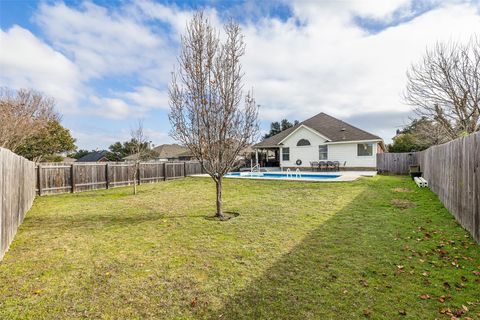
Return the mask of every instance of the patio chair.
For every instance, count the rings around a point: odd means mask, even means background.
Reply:
[[[340,171],[340,162],[338,161],[333,161],[334,170],[336,171]]]
[[[312,170],[312,171],[316,171],[318,169],[319,163],[316,161],[312,161],[314,162],[310,162],[310,163]]]
[[[327,164],[327,170],[331,170],[335,168],[334,163],[331,161],[327,161],[326,166]]]
[[[326,171],[327,167],[327,163],[324,161],[320,161],[318,165],[319,172],[320,171],[322,171],[323,167]]]

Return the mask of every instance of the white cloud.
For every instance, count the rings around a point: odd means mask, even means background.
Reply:
[[[146,24],[137,21],[126,13],[119,11],[110,12],[105,8],[85,1],[79,8],[71,8],[62,3],[50,4],[44,3],[39,6],[39,10],[35,17],[35,21],[41,26],[44,33],[53,46],[69,55],[81,69],[84,78],[100,78],[106,75],[117,75],[136,74],[141,77],[142,71],[162,65],[164,61],[168,61],[170,46],[169,42],[164,40],[162,34],[154,33]]]
[[[115,98],[106,98],[102,97],[92,96],[90,99],[94,106],[90,108],[89,113],[111,119],[118,120],[125,119],[131,117],[135,112],[124,100]]]
[[[168,91],[161,91],[151,87],[145,86],[135,88],[135,91],[117,93],[119,94],[117,95],[128,100],[132,103],[138,106],[143,109],[152,109],[156,108],[163,109],[169,109],[168,98]]]
[[[81,84],[78,80],[78,69],[76,65],[59,52],[54,50],[49,46],[40,40],[28,30],[18,26],[14,26],[6,31],[0,30],[0,81],[2,85],[14,88],[30,87],[43,92],[48,95],[53,97],[57,100],[59,108],[64,112],[71,112],[76,106],[76,102],[80,95]]]

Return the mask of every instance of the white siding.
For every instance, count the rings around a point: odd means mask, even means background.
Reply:
[[[349,143],[331,144],[327,147],[329,148],[328,160],[333,161],[339,161],[342,167],[346,160],[346,167],[376,167],[376,160],[377,142],[373,142],[373,156],[357,156],[357,143]]]
[[[306,167],[310,167],[310,162],[319,161],[319,145],[328,144],[328,159],[323,161],[339,161],[342,167],[346,161],[346,167],[376,167],[376,162],[377,142],[373,142],[373,156],[357,156],[357,143],[336,143],[330,144],[323,138],[311,130],[301,127],[283,142],[283,147],[290,147],[290,161],[283,161],[282,153],[284,152],[281,147],[280,163],[281,167]],[[309,146],[297,146],[297,142],[301,139],[306,139],[310,141],[311,145]],[[296,162],[299,158],[302,162],[301,166],[297,166]]]
[[[283,142],[283,147],[290,147],[290,161],[283,161],[281,155],[280,162],[282,167],[297,167],[296,162],[299,158],[302,162],[302,167],[310,167],[310,162],[314,161],[318,161],[319,153],[318,146],[325,143],[325,139],[318,135],[311,130],[301,127]],[[309,146],[297,146],[297,142],[301,139],[306,139],[310,141],[311,145]]]

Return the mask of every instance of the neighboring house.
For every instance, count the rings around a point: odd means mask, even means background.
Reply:
[[[104,162],[109,161],[106,156],[108,152],[109,151],[103,150],[101,151],[94,151],[78,159],[77,162]]]
[[[187,147],[182,146],[177,144],[164,144],[153,148],[152,150],[156,152],[156,157],[151,160],[162,161],[189,161],[193,159],[193,155],[192,154]],[[123,160],[128,161],[132,161],[136,160],[136,154],[123,158]]]
[[[256,150],[256,161],[264,166],[278,166],[284,168],[311,168],[311,162],[328,161],[339,161],[342,168],[357,169],[376,169],[376,154],[383,152],[385,148],[383,141],[380,137],[362,130],[324,113],[319,113],[313,117],[260,142],[252,147]]]

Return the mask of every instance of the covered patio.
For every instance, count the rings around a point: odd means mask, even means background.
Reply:
[[[254,147],[255,153],[255,157],[253,165],[256,165],[260,167],[276,168],[280,168],[280,148],[278,147],[257,147],[259,148]]]

